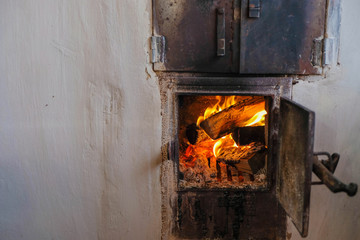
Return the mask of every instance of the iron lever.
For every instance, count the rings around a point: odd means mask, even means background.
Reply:
[[[217,56],[225,56],[225,9],[223,8],[218,8],[217,11]]]
[[[322,155],[327,156],[327,160],[321,160],[321,163],[332,173],[334,173],[340,158],[340,155],[338,153],[334,153],[330,156],[331,155],[327,152],[318,152],[313,154],[316,156],[320,156]]]
[[[357,192],[357,184],[353,183],[351,183],[347,185],[342,182],[336,178],[333,174],[339,161],[340,155],[336,153],[335,153],[330,156],[330,154],[328,153],[323,152],[319,153],[314,153],[313,162],[313,172],[318,176],[321,181],[320,185],[321,184],[325,184],[331,191],[335,193],[340,192],[345,192],[350,196],[354,196]],[[327,156],[329,160],[322,160],[321,163],[318,159],[318,156],[322,156],[320,155]],[[317,184],[319,183],[314,183]]]

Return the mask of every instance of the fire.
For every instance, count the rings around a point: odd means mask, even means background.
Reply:
[[[195,164],[195,160],[197,155],[202,155],[208,158],[213,156],[218,157],[220,152],[222,148],[237,147],[248,147],[246,146],[238,146],[234,140],[231,133],[219,139],[215,140],[210,139],[199,143],[195,146],[189,145],[182,157],[187,167],[191,166]],[[209,117],[237,103],[235,96],[216,96],[217,102],[212,106],[207,108],[202,116],[199,116],[197,120],[197,126],[200,126],[200,123]],[[249,120],[245,122],[243,126],[265,126],[265,115],[267,114],[266,110],[262,110],[253,115]]]
[[[218,156],[221,149],[225,147],[238,147],[235,141],[233,140],[232,135],[233,134],[229,134],[225,136],[216,141],[213,148],[213,153],[216,158]]]
[[[219,155],[220,145],[221,145],[223,141],[222,139],[226,137],[223,137],[223,138],[219,140],[214,144],[213,151],[214,156],[217,157]]]
[[[216,158],[219,155],[220,151],[222,148],[231,147],[239,147],[233,139],[232,136],[232,134],[229,134],[225,136],[216,141],[213,148],[213,153]],[[262,111],[257,112],[254,116],[245,123],[245,126],[264,126],[265,124],[265,115],[267,114],[266,110],[262,110]]]
[[[184,186],[194,187],[205,186],[210,187],[229,186],[230,182],[234,184],[242,185],[254,180],[245,176],[252,175],[255,180],[259,169],[254,169],[250,166],[249,159],[260,163],[263,159],[257,159],[265,157],[263,154],[255,155],[260,151],[266,148],[263,142],[265,135],[261,135],[264,128],[253,129],[251,126],[264,126],[267,113],[265,109],[265,98],[254,96],[207,96],[203,98],[204,102],[197,102],[193,109],[189,106],[185,109],[185,113],[191,112],[191,121],[184,122],[180,127],[181,131],[185,134],[179,147],[180,153],[179,158],[179,169],[182,174],[180,183]],[[259,130],[260,132],[251,136],[253,130]],[[203,106],[210,101],[212,106]],[[203,112],[198,112],[200,107],[202,110],[207,109]],[[194,113],[196,118],[192,118]],[[193,123],[196,119],[196,125]],[[255,160],[254,156],[258,156]]]
[[[247,121],[245,126],[264,126],[265,124],[265,115],[267,114],[266,110],[263,110],[255,114],[252,118]]]
[[[197,126],[200,126],[200,123],[206,119],[207,118],[213,115],[218,112],[222,111],[222,110],[231,106],[237,103],[235,99],[235,96],[223,96],[225,97],[220,96],[216,96],[217,102],[214,106],[210,107],[208,107],[205,111],[203,116],[199,116],[199,117],[197,120]],[[219,103],[221,103],[224,98],[224,100],[222,104]]]
[[[231,106],[237,103],[235,99],[236,96],[216,96],[217,103],[212,106],[207,108],[205,111],[203,116],[199,116],[197,120],[197,126],[199,126],[202,121],[218,112],[222,111],[222,110]],[[214,142],[213,151],[214,156],[217,156],[219,151],[222,147],[229,146],[237,146],[235,142],[232,138],[231,135],[228,135],[223,137],[216,141],[214,139],[213,142]]]
[[[222,111],[222,110],[231,106],[237,103],[236,99],[235,101],[235,96],[216,96],[217,103],[212,106],[207,108],[204,113],[203,116],[199,116],[197,120],[197,126],[199,126],[202,121],[218,112]],[[213,140],[214,144],[213,147],[213,151],[212,151],[215,157],[219,156],[219,152],[222,148],[227,147],[238,147],[236,143],[233,139],[231,135],[232,134],[229,134],[217,140]],[[261,126],[265,125],[265,115],[268,113],[264,110],[262,110],[254,115],[254,116],[245,123],[245,126]]]

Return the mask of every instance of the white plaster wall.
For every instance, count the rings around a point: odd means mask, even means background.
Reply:
[[[65,239],[71,240],[112,239],[159,239],[161,223],[160,165],[161,131],[160,100],[158,85],[155,78],[150,76],[152,67],[148,64],[148,40],[151,33],[151,1],[117,0],[33,0],[1,0],[0,5],[0,240],[27,239],[32,240]]]
[[[340,66],[331,70],[326,78],[312,77],[308,79],[295,85],[293,91],[294,100],[315,111],[316,115],[315,136],[315,145],[314,150],[336,152],[340,153],[340,161],[334,175],[346,183],[353,182],[360,184],[360,46],[360,31],[359,22],[360,2],[356,0],[343,0],[343,5],[341,31]],[[308,239],[315,240],[353,240],[360,239],[360,193],[351,198],[344,193],[333,194],[324,186],[313,186],[311,193],[310,224]],[[289,223],[292,240],[301,238],[293,226]]]
[[[47,1],[5,0],[0,2],[0,239],[90,239],[159,239],[161,222],[159,171],[160,167],[161,127],[160,100],[158,85],[148,62],[148,39],[151,34],[151,1],[117,0],[59,0]],[[360,31],[358,17],[360,6],[357,0],[345,0],[343,4],[341,44],[341,66],[332,70],[326,78],[312,77],[294,86],[294,100],[316,111],[316,136],[315,149],[340,152],[341,158],[336,174],[341,180],[360,182],[360,76],[359,72],[360,56]],[[351,199],[342,193],[334,195],[324,187],[316,186],[312,189],[309,239],[343,240],[360,238],[360,194]],[[289,223],[290,239],[300,239],[294,227]]]

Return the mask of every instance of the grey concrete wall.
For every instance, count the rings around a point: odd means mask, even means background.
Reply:
[[[151,2],[128,0],[61,0],[45,1],[5,0],[0,2],[0,239],[108,239],[159,239],[161,222],[160,166],[161,124],[159,87],[148,60],[149,48],[148,39],[151,34]],[[355,0],[344,1],[341,40],[341,65],[330,72],[326,78],[318,77],[307,78],[294,86],[294,100],[316,111],[316,134],[315,149],[340,152],[341,157],[336,175],[346,182],[353,181],[360,182],[360,87],[359,65],[360,61],[360,32],[358,15],[360,4]],[[333,195],[324,187],[316,186],[312,189],[309,239],[360,239],[360,195],[350,199],[344,194]],[[300,239],[293,226],[289,224],[289,235],[293,239]]]
[[[151,34],[151,1],[97,0],[87,1],[53,0],[19,1],[6,0],[0,2],[0,240],[27,239],[31,240],[54,239],[82,240],[101,239],[159,239],[161,222],[160,165],[161,125],[159,89],[155,78],[151,78],[151,67],[148,63],[148,39]]]

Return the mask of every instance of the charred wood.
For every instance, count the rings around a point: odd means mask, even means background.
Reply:
[[[234,131],[236,127],[241,127],[245,126],[247,121],[251,119],[256,113],[264,109],[265,103],[263,97],[254,97],[245,100],[229,107],[211,116],[203,121],[200,125],[203,130],[213,139],[217,139],[226,135]]]
[[[186,136],[190,144],[194,145],[198,143],[207,139],[209,139],[209,136],[200,128],[194,123],[189,125],[188,125],[186,129]]]
[[[231,147],[233,148],[225,148],[219,153],[218,160],[227,164],[235,167],[239,171],[248,173],[252,174],[253,173],[249,164],[248,161],[255,154],[250,152],[251,151],[245,150],[245,151],[235,147]]]
[[[236,164],[240,162],[242,160],[246,160],[250,157],[249,156],[253,154],[250,150],[245,147],[241,148],[235,147],[226,147],[228,148],[223,148],[219,151],[219,155],[217,156],[218,160],[226,163],[227,164]]]
[[[249,126],[247,127],[243,127],[237,128],[233,131],[232,136],[234,140],[238,146],[241,146],[249,144],[252,142],[258,142],[264,144],[265,144],[265,127],[263,126]]]
[[[249,174],[253,174],[257,173],[260,169],[264,167],[265,165],[266,150],[263,145],[253,143],[249,146],[243,147],[230,147],[221,149],[218,156],[218,161],[222,162],[228,165],[234,166],[238,170]]]
[[[266,148],[255,153],[255,155],[251,157],[248,161],[248,163],[250,167],[253,174],[255,174],[259,172],[259,170],[263,169],[265,166],[265,161],[267,153]]]

